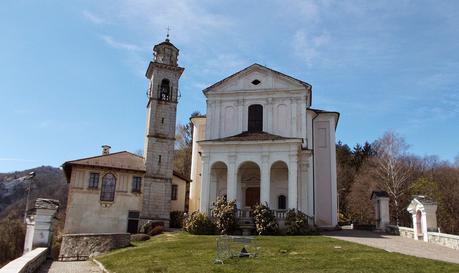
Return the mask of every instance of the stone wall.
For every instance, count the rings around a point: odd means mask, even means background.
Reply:
[[[87,234],[69,234],[63,235],[60,252],[59,259],[63,261],[86,260],[93,254],[107,252],[114,249],[126,247],[130,245],[130,233],[115,233],[93,234],[89,233]]]
[[[47,253],[47,248],[44,247],[40,247],[28,252],[22,256],[12,261],[0,269],[0,273],[30,273],[34,272],[46,261]]]
[[[428,232],[428,241],[432,243],[438,244],[444,246],[458,250],[459,250],[459,236],[435,232]]]
[[[411,238],[409,239],[414,239],[414,230],[412,228],[402,227],[398,227],[398,231],[400,236],[402,237]]]

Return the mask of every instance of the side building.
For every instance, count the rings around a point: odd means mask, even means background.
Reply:
[[[138,233],[141,212],[143,208],[144,188],[144,182],[146,170],[143,157],[126,151],[110,153],[109,146],[103,146],[103,155],[69,161],[63,164],[63,169],[69,185],[68,201],[64,231],[65,234],[96,233]],[[170,211],[188,211],[188,199],[187,190],[191,181],[185,177],[174,171],[171,184],[170,205]]]

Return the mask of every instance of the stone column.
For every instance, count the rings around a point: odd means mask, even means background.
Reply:
[[[297,195],[298,190],[297,175],[298,177],[297,170],[297,155],[292,153],[289,157],[288,174],[288,208],[291,209],[297,209],[297,199],[298,193]]]
[[[38,198],[35,203],[35,208],[36,212],[35,215],[32,215],[27,218],[27,229],[26,238],[24,246],[24,253],[32,250],[38,247],[50,247],[52,242],[53,231],[52,226],[54,218],[57,212],[59,206],[59,202],[58,200]]]
[[[261,204],[263,204],[267,203],[268,206],[270,206],[270,173],[269,158],[269,154],[263,154],[261,157],[262,161],[260,183],[260,200]]]
[[[228,201],[232,201],[237,199],[237,185],[236,176],[237,178],[236,171],[237,173],[236,166],[236,155],[229,155],[228,158],[227,180],[227,199]]]
[[[418,240],[418,236],[419,232],[417,229],[417,222],[416,211],[413,215],[412,213],[413,228],[414,238],[416,240]]]
[[[264,131],[268,132],[273,133],[273,100],[270,96],[267,100],[267,106],[266,104],[267,112],[267,125]]]
[[[201,158],[202,163],[201,184],[201,191],[200,208],[200,212],[207,214],[209,211],[209,197],[210,191],[209,193],[210,185],[210,168],[208,160],[208,156],[203,154]]]

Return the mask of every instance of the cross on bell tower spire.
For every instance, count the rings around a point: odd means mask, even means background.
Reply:
[[[170,33],[170,27],[169,26],[165,29],[167,30],[166,41],[169,41]]]

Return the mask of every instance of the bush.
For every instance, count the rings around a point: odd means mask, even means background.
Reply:
[[[302,212],[298,210],[293,209],[289,209],[286,215],[285,224],[287,228],[287,234],[292,235],[304,235],[310,233],[311,230],[308,224],[308,222],[307,215]]]
[[[140,227],[139,233],[147,234],[151,235],[150,234],[155,227],[159,226],[164,227],[164,222],[156,222],[149,220],[147,222]]]
[[[155,226],[148,234],[148,235],[153,236],[157,235],[162,234],[164,229],[163,226],[159,225],[157,226]]]
[[[225,197],[218,197],[216,201],[213,203],[212,216],[216,229],[219,234],[232,234],[237,228],[238,224],[236,216],[237,209],[235,200],[228,202]]]
[[[272,210],[270,210],[266,203],[264,206],[263,204],[258,204],[253,208],[251,213],[255,223],[257,233],[260,235],[275,235],[279,233],[279,227],[276,218]]]
[[[215,234],[215,227],[210,218],[205,214],[195,211],[185,218],[184,225],[184,229],[188,232],[192,234],[201,235],[211,235]]]
[[[133,241],[145,241],[150,239],[150,236],[146,234],[138,233],[140,234],[132,234],[130,238],[132,242]]]
[[[169,224],[170,228],[182,228],[183,226],[184,216],[184,212],[180,211],[174,211],[170,212],[170,222]]]

